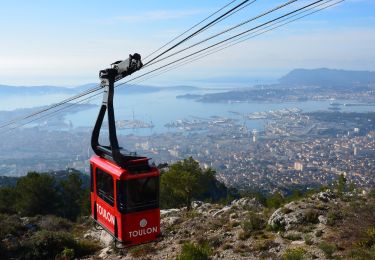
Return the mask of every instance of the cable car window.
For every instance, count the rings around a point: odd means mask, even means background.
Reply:
[[[114,186],[113,179],[111,175],[98,168],[96,168],[96,183],[97,195],[106,202],[112,206],[114,205]]]
[[[133,179],[125,181],[119,181],[118,184],[118,207],[119,211],[124,212],[134,212],[134,211],[150,209],[159,207],[159,177],[157,176],[155,177]]]

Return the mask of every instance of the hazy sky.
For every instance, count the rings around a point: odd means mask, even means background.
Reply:
[[[18,0],[16,1],[1,1],[0,16],[0,84],[23,85],[66,85],[71,86],[97,81],[98,71],[108,66],[111,62],[126,58],[129,53],[138,52],[144,56],[228,2],[221,0],[160,1],[142,0],[135,1],[115,0],[110,1],[78,0]],[[314,68],[323,67],[360,70],[375,70],[375,0],[347,0],[339,5],[243,43],[234,47],[145,82],[143,84],[184,84],[209,78],[223,77],[276,78],[293,68]],[[286,1],[276,0],[259,0],[225,22],[202,34],[201,38],[251,17]],[[274,17],[310,1],[304,0],[270,17]],[[254,22],[239,31],[255,26],[259,22]]]

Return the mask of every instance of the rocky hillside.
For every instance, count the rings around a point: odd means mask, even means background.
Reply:
[[[94,256],[105,259],[243,259],[329,259],[333,258],[368,259],[375,259],[375,196],[350,193],[339,194],[328,190],[287,204],[275,210],[264,207],[254,199],[244,198],[237,200],[226,206],[193,201],[192,211],[187,211],[186,208],[162,210],[162,236],[159,241],[122,250],[116,249],[111,243],[110,237],[103,232],[90,229],[84,234],[84,239],[98,241],[102,247]]]

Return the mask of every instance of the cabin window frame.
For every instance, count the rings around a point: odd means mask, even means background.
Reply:
[[[119,212],[126,213],[135,212],[152,209],[159,208],[160,184],[160,176],[148,176],[150,177],[139,178],[124,180],[116,180],[117,198],[117,208]],[[134,190],[136,182],[142,180],[146,179],[155,179],[156,181],[154,184],[154,190],[152,196],[149,196],[154,198],[153,200],[143,201],[140,203],[134,203],[134,201],[130,202],[128,198],[134,198],[134,196],[138,196],[140,194],[136,194],[137,190]],[[145,191],[141,189],[137,191],[142,194]],[[133,204],[130,207],[129,204]]]
[[[97,196],[111,206],[114,207],[115,195],[115,189],[113,176],[105,171],[97,167],[95,172],[96,178],[96,192]]]

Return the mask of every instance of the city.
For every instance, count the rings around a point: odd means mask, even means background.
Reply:
[[[329,185],[342,174],[357,187],[368,188],[375,184],[375,133],[374,129],[375,113],[358,113],[322,112],[304,113],[296,108],[244,115],[248,118],[260,117],[267,122],[263,130],[251,129],[237,119],[218,116],[208,119],[179,120],[168,125],[173,131],[149,136],[119,135],[120,143],[124,143],[127,150],[151,157],[156,164],[171,163],[191,156],[205,168],[211,167],[216,171],[218,179],[230,186],[267,192],[272,192],[276,189],[289,188],[295,186],[311,188],[321,185]],[[2,150],[0,154],[2,161],[0,167],[2,175],[13,176],[23,176],[29,171],[45,171],[72,168],[88,173],[88,160],[91,155],[90,140],[91,129],[71,131],[51,131],[39,130],[35,127],[19,130],[9,135],[10,144],[3,139],[0,145],[7,148]],[[34,145],[30,145],[29,140],[33,140]]]

